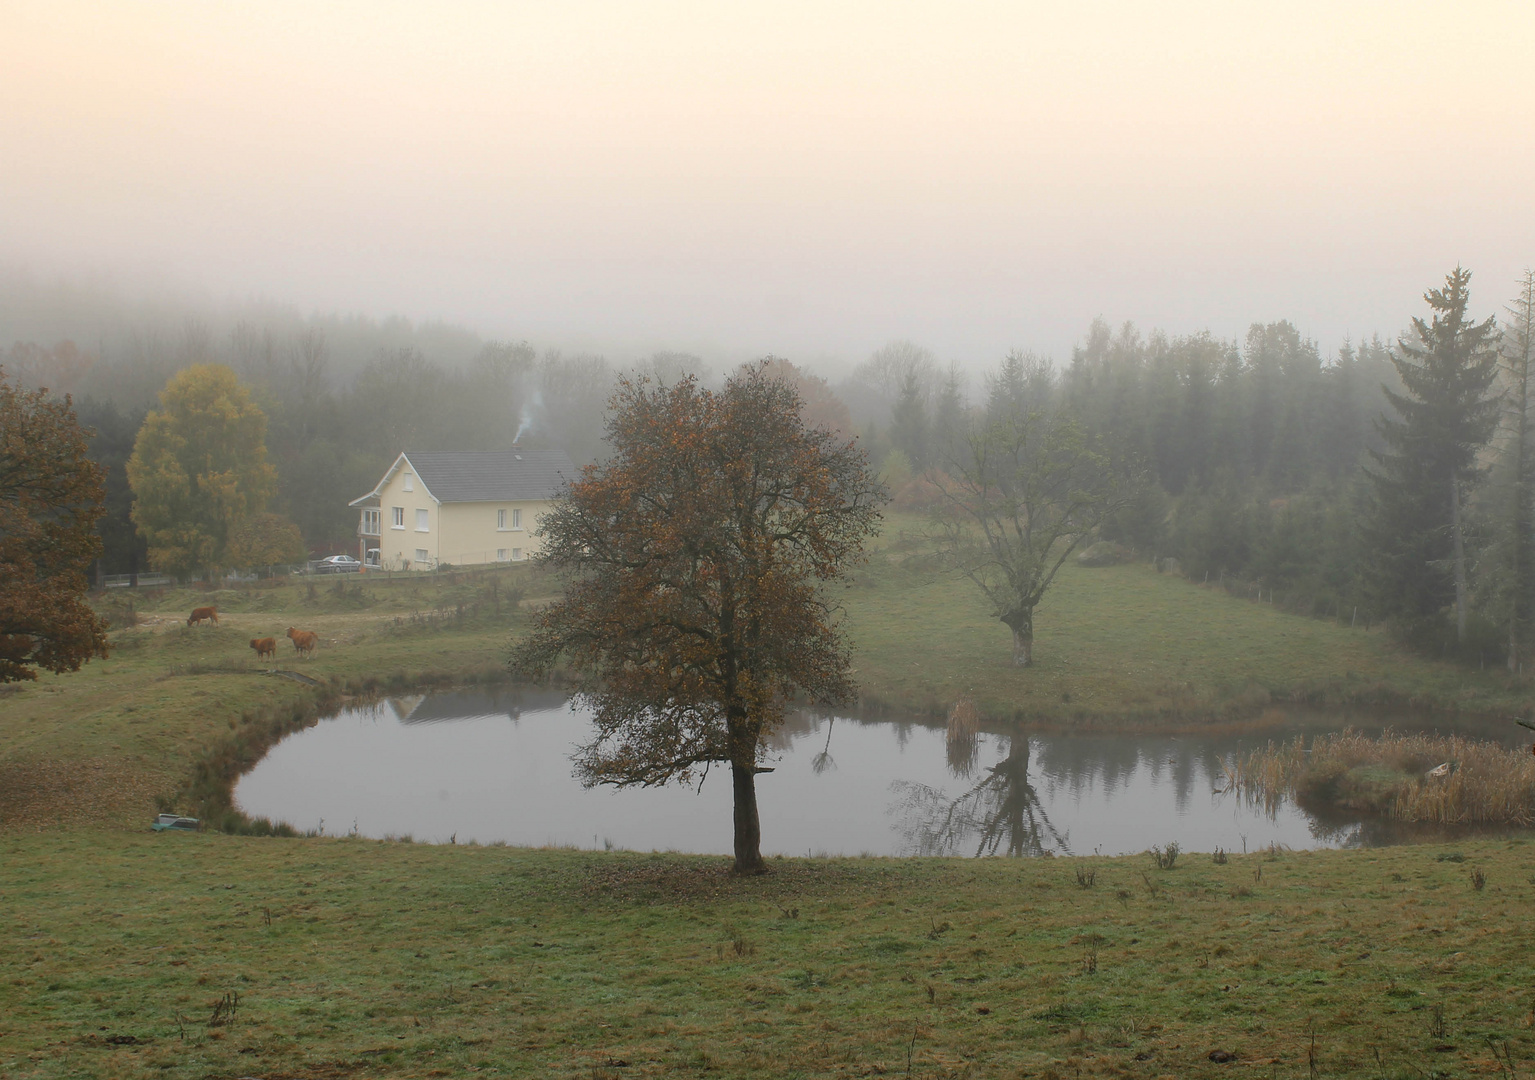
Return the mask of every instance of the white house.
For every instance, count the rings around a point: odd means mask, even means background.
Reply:
[[[400,569],[429,569],[442,564],[473,565],[527,560],[542,544],[534,534],[538,523],[566,481],[575,477],[575,469],[563,451],[514,449],[505,451],[450,451],[402,452],[372,491],[348,504],[359,509],[359,557],[365,564]]]

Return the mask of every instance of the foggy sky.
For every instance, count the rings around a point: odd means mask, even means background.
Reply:
[[[856,360],[889,338],[910,337],[961,363],[990,363],[1014,345],[1065,357],[1092,317],[1237,337],[1250,321],[1288,318],[1330,350],[1346,336],[1395,335],[1457,261],[1473,269],[1477,313],[1498,312],[1535,250],[1535,4],[1517,3],[662,3],[86,3],[0,1],[0,263],[44,274],[101,273],[233,296],[261,295],[311,308],[462,321],[488,335],[612,349],[672,348]]]

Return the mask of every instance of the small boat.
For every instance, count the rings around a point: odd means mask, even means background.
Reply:
[[[1455,761],[1448,761],[1427,771],[1424,775],[1429,778],[1442,779],[1449,776],[1458,770],[1459,763]]]
[[[157,832],[169,830],[182,831],[199,831],[201,822],[196,818],[183,816],[172,813],[160,813],[150,828]]]

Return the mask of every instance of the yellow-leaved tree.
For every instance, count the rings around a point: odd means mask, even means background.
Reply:
[[[280,514],[268,511],[250,518],[231,534],[228,551],[230,565],[247,569],[258,569],[304,561],[307,554],[300,529],[294,522]]]
[[[276,491],[276,470],[266,461],[266,417],[231,369],[221,365],[194,365],[173,376],[159,395],[161,408],[147,414],[126,469],[135,500],[132,518],[148,543],[150,561],[157,568],[180,575],[213,572],[231,565],[230,544],[252,520],[263,512]]]

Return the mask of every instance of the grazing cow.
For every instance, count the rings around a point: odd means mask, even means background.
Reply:
[[[285,635],[292,640],[297,653],[301,655],[306,654],[312,655],[317,646],[318,639],[316,633],[309,631],[301,631],[289,626]]]
[[[194,608],[187,620],[187,625],[191,626],[209,619],[215,626],[219,624],[219,619],[216,607],[209,606]]]
[[[249,645],[256,651],[258,659],[275,658],[275,638],[271,637],[250,640]]]

